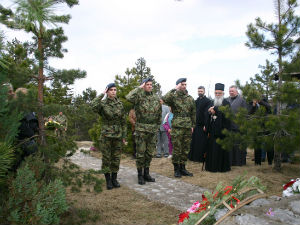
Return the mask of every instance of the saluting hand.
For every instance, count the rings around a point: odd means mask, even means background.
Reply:
[[[103,94],[106,94],[108,90],[108,88],[106,88],[103,92]]]
[[[144,88],[145,84],[145,82],[143,83],[138,87],[140,88]]]

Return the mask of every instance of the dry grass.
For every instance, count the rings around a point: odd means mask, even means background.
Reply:
[[[274,195],[281,196],[282,192],[282,185],[287,182],[294,178],[300,177],[300,167],[299,163],[295,164],[286,163],[282,164],[282,172],[277,172],[273,170],[272,166],[269,166],[267,162],[263,162],[261,166],[255,166],[253,161],[250,160],[253,158],[253,151],[248,150],[247,159],[247,165],[242,167],[232,167],[230,172],[222,173],[213,173],[205,171],[202,171],[202,163],[199,163],[188,161],[186,168],[195,175],[192,177],[182,177],[181,180],[192,184],[211,189],[213,190],[219,182],[223,182],[224,184],[229,185],[231,181],[239,175],[243,175],[245,171],[247,173],[246,177],[249,178],[252,176],[255,176],[259,178],[264,186],[267,188],[266,192],[269,196]],[[174,178],[174,172],[172,163],[170,158],[153,158],[150,170],[168,177]],[[135,167],[135,161],[130,157],[124,155],[121,161],[122,165],[131,167]]]
[[[68,201],[73,203],[69,211],[65,216],[61,224],[84,224],[88,225],[121,224],[176,224],[180,212],[174,208],[157,202],[151,202],[143,196],[123,186],[117,189],[113,189],[109,191],[103,186],[104,191],[98,194],[83,191],[79,193],[71,193],[69,189],[67,189],[67,197]],[[81,218],[85,216],[91,218]],[[89,217],[85,215],[89,213]],[[90,222],[84,222],[88,220]],[[95,221],[90,221],[94,219]]]

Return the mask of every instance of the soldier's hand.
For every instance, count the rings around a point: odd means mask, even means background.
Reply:
[[[122,140],[124,145],[127,146],[128,142],[124,139]]]
[[[106,94],[108,90],[108,88],[106,88],[103,92],[103,94]]]
[[[145,84],[145,82],[143,83],[138,87],[140,88],[144,88]]]
[[[195,128],[191,128],[192,134],[194,130],[194,129]]]

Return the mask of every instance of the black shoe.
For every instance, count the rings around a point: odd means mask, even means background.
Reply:
[[[185,165],[186,164],[180,164],[180,169],[181,175],[186,176],[193,176],[193,174],[186,170]]]
[[[164,154],[164,156],[166,159],[169,155],[170,154]]]
[[[174,163],[174,177],[179,178],[181,178],[181,175],[180,168],[179,164]]]
[[[158,154],[154,157],[157,158],[161,158],[163,157],[159,154]]]
[[[150,176],[149,172],[149,168],[144,168],[144,180],[148,182],[155,182],[155,179]]]
[[[137,169],[138,173],[138,184],[143,185],[145,184],[144,175],[143,177],[143,172],[142,168],[139,168]]]
[[[118,181],[117,180],[117,173],[112,173],[112,183],[113,187],[118,188],[120,187],[120,185]]]
[[[110,173],[105,173],[106,184],[107,190],[111,190],[113,187],[111,178]]]

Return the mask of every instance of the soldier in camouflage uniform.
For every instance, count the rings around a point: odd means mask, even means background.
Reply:
[[[196,110],[194,100],[187,92],[186,87],[186,78],[179,78],[176,83],[176,88],[168,92],[162,99],[164,103],[170,106],[174,115],[172,122],[171,139],[172,137],[173,151],[172,162],[174,166],[174,177],[189,176],[193,176],[193,174],[187,171],[185,167],[192,137],[193,127],[195,127],[196,119]]]
[[[159,99],[157,95],[152,92],[152,80],[149,78],[144,79],[140,87],[136,88],[129,93],[126,98],[129,102],[133,103],[136,115],[135,133],[136,149],[136,163],[138,174],[138,183],[141,185],[145,184],[145,181],[150,182],[155,182],[155,179],[150,176],[149,171],[150,164],[153,156],[156,151],[157,133],[160,125],[161,119],[161,107]],[[143,167],[144,169],[144,175],[143,172]]]
[[[120,160],[121,157],[122,141],[125,145],[126,143],[125,139],[127,130],[126,125],[126,116],[122,102],[117,98],[116,93],[116,87],[114,83],[110,83],[107,87],[105,91],[98,97],[93,100],[92,105],[93,109],[102,116],[102,123],[100,137],[100,149],[102,153],[102,169],[104,172],[108,191],[114,187],[118,188],[120,185],[117,180],[117,174],[119,170]],[[106,93],[107,94],[107,98],[103,100],[102,99]]]
[[[58,115],[53,119],[61,125],[61,127],[56,129],[56,135],[59,137],[64,137],[66,136],[67,126],[67,118],[64,114],[63,116],[63,112],[59,112],[59,115]]]

